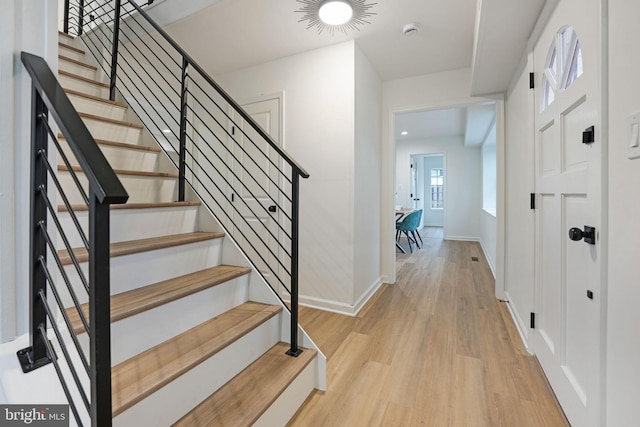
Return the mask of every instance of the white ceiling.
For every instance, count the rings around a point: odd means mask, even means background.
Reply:
[[[353,39],[368,58],[384,81],[463,68],[472,68],[472,86],[470,95],[479,96],[506,91],[524,53],[529,37],[546,0],[368,0],[367,3],[376,3],[370,11],[377,13],[360,30],[342,34],[318,33],[315,28],[307,29],[307,22],[300,22],[302,3],[295,0],[192,0],[188,2],[177,0],[156,0],[147,10],[191,56],[213,76]],[[399,116],[398,120],[413,124],[412,135],[468,135],[475,112],[464,107],[434,112],[409,113]],[[419,23],[422,29],[420,33],[406,38],[402,33],[403,25],[414,22]]]

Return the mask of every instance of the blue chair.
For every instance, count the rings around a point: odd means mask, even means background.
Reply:
[[[418,249],[421,249],[417,239],[420,239],[420,243],[423,243],[421,238],[417,231],[420,224],[421,219],[423,211],[421,208],[408,214],[402,219],[396,223],[396,240],[399,240],[401,233],[405,233],[409,246],[411,254],[412,250],[411,242],[414,241]],[[411,236],[408,234],[411,233]]]

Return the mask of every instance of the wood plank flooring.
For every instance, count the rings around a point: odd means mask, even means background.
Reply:
[[[355,318],[301,307],[300,322],[328,358],[327,375],[328,388],[326,392],[315,391],[288,425],[293,426],[456,426],[473,427],[514,426],[522,427],[569,426],[535,358],[526,352],[504,303],[494,297],[494,280],[479,244],[474,242],[443,241],[438,229],[423,229],[421,235],[424,242],[423,248],[410,254],[397,254],[397,284],[384,284]]]

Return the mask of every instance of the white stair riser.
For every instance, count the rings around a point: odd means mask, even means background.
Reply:
[[[59,70],[67,71],[73,74],[92,79],[96,79],[97,74],[96,70],[68,61],[63,58],[59,58]]]
[[[284,426],[290,421],[309,395],[316,387],[315,382],[318,357],[316,356],[305,368],[272,404],[251,427],[261,427]]]
[[[129,210],[111,209],[110,222],[110,237],[112,242],[157,237],[168,235],[195,232],[198,228],[198,207],[193,205],[188,207],[137,209]],[[59,217],[63,228],[72,247],[80,247],[83,243],[69,212],[60,212]],[[88,211],[81,211],[75,213],[86,235],[88,235],[87,229],[88,225]]]
[[[111,104],[72,94],[68,94],[69,97],[72,103],[78,111],[103,117],[123,121],[127,119],[127,108],[122,106]]]
[[[125,175],[120,175],[119,178],[129,195],[128,202],[133,203],[164,202],[176,200],[177,178],[165,178]],[[73,180],[68,172],[59,172],[58,176],[67,196],[72,204],[77,204],[84,203],[80,194]],[[87,188],[86,180],[82,174],[78,174],[81,183]]]
[[[150,426],[171,425],[208,396],[227,382],[279,341],[279,316],[275,316],[215,355],[159,390],[112,420],[114,427],[123,426]]]
[[[83,121],[89,130],[92,136],[96,139],[102,139],[112,141],[134,144],[139,142],[142,129],[135,127],[117,124],[83,117]]]
[[[112,168],[118,170],[142,171],[147,172],[159,172],[159,152],[144,150],[138,150],[103,144],[99,144],[99,147],[109,162]],[[64,140],[61,144],[70,162],[74,166],[80,165]]]
[[[62,87],[66,89],[70,89],[74,90],[91,95],[98,96],[103,98],[108,99],[109,95],[109,88],[101,86],[88,82],[83,81],[75,78],[60,74],[58,77]]]
[[[66,46],[58,45],[59,49],[58,51],[60,55],[77,60],[83,62],[88,63],[92,63],[91,60],[87,56],[87,55],[68,48]],[[71,46],[75,47],[73,43],[69,43],[62,41],[64,43]]]
[[[205,290],[114,323],[111,327],[112,346],[111,350],[113,366],[142,352],[231,309],[247,300],[247,277],[240,277],[220,285]],[[79,338],[83,347],[87,352],[89,343],[87,334],[81,334]]]
[[[110,263],[111,295],[120,293],[218,265],[221,260],[221,239],[216,239],[189,244],[112,258]],[[74,266],[69,264],[64,268],[71,282],[80,303],[85,303],[88,299]],[[62,279],[57,278],[57,283],[61,293],[64,307],[71,307],[73,303],[64,286]],[[82,263],[81,268],[85,276],[88,277],[88,270],[87,263]],[[53,267],[53,261],[49,262]]]

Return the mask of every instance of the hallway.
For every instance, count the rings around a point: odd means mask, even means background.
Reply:
[[[535,358],[526,353],[505,303],[495,300],[494,281],[479,244],[475,242],[443,241],[434,229],[422,229],[421,234],[425,246],[411,254],[397,254],[397,285],[383,285],[356,318],[301,307],[300,322],[328,358],[327,376],[328,392],[314,392],[289,426],[488,426],[568,426]]]

